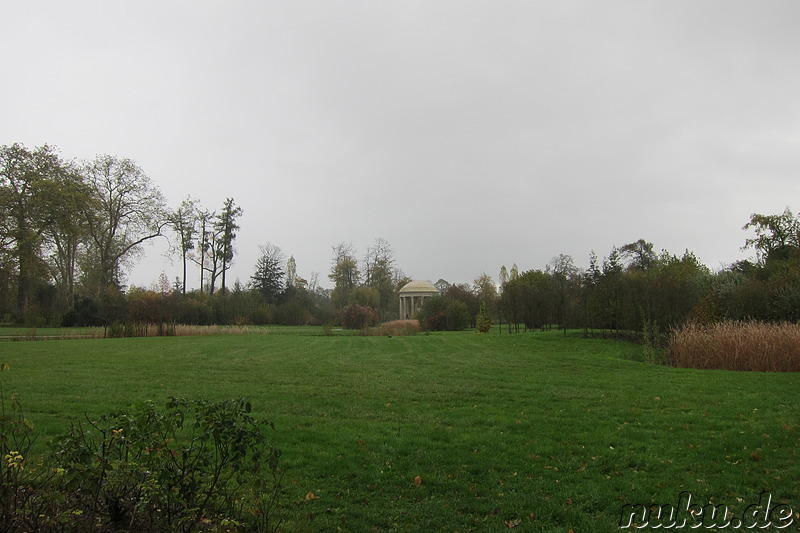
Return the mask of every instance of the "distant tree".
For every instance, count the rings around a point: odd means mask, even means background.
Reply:
[[[575,266],[573,258],[570,255],[560,254],[552,259],[549,265],[555,291],[556,295],[555,302],[556,319],[561,329],[563,329],[565,336],[570,323],[570,302],[572,294],[578,283],[577,278],[579,271]]]
[[[488,310],[486,305],[482,301],[479,312],[476,319],[476,325],[478,332],[483,333],[489,332],[492,326],[492,319],[491,315]]]
[[[350,297],[354,289],[359,286],[361,277],[355,253],[355,249],[352,243],[345,243],[343,242],[333,247],[333,255],[331,267],[331,271],[328,277],[334,283],[334,287],[332,295],[336,307],[340,307],[350,302]]]
[[[752,214],[748,223],[743,226],[743,230],[751,229],[756,233],[756,237],[746,239],[743,249],[754,248],[762,265],[771,256],[782,253],[786,256],[785,250],[800,247],[800,221],[787,206],[781,214],[772,215]]]
[[[499,277],[499,291],[502,292],[503,288],[503,287],[509,280],[509,275],[508,271],[505,266],[506,265],[502,265],[500,270]]]
[[[656,262],[657,256],[653,249],[653,244],[648,242],[643,239],[640,239],[632,243],[627,244],[619,248],[619,253],[621,257],[629,260],[628,268],[638,270],[647,270]]]
[[[485,273],[484,273],[473,281],[473,291],[479,301],[486,305],[490,314],[495,311],[498,298],[498,292],[495,284],[491,277]]]
[[[232,264],[234,256],[234,251],[233,242],[236,237],[236,231],[241,228],[236,221],[243,213],[241,207],[235,205],[233,198],[226,198],[221,211],[215,222],[215,234],[218,238],[214,244],[215,254],[219,259],[221,278],[221,288],[223,292],[226,290],[226,274]]]
[[[439,290],[440,294],[444,294],[447,291],[451,284],[447,281],[441,278],[435,283],[434,282],[434,286]]]
[[[97,204],[86,207],[82,215],[86,218],[91,241],[91,259],[94,266],[94,278],[95,294],[100,294],[109,287],[117,287],[121,285],[122,266],[135,258],[139,252],[143,243],[161,235],[167,219],[166,203],[159,189],[136,163],[127,158],[119,158],[108,155],[101,155],[84,165],[83,173],[97,200]]]
[[[180,252],[182,261],[182,269],[181,292],[186,295],[187,262],[189,253],[195,246],[194,239],[197,231],[198,217],[198,211],[197,202],[188,195],[176,210],[169,214],[168,219],[168,223],[170,227],[175,233],[177,237],[177,244],[176,248]]]
[[[214,280],[216,279],[216,264],[212,265],[212,244],[215,238],[213,230],[213,220],[216,216],[216,213],[203,209],[198,209],[197,214],[197,221],[198,229],[195,248],[199,253],[199,257],[189,257],[200,267],[200,293],[204,292],[207,286],[206,281],[206,272],[209,272]],[[210,282],[208,286],[208,293],[213,295],[213,288]],[[217,263],[214,259],[213,263]]]
[[[365,285],[377,291],[378,295],[378,304],[377,311],[381,320],[385,320],[389,311],[391,301],[395,292],[394,273],[394,253],[387,240],[380,238],[376,238],[372,245],[368,248],[364,260]]]
[[[283,254],[280,248],[270,243],[258,246],[261,253],[257,261],[254,274],[251,277],[251,286],[262,295],[266,302],[271,304],[277,303],[280,295],[284,289],[283,277],[284,273],[282,266],[285,262]]]

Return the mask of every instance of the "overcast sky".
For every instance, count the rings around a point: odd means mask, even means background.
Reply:
[[[249,280],[262,243],[270,242],[295,257],[299,276],[317,272],[326,287],[333,244],[352,241],[360,259],[378,236],[391,243],[399,268],[414,279],[470,282],[484,272],[497,279],[500,267],[542,268],[558,253],[573,255],[578,266],[587,266],[590,250],[606,257],[612,248],[643,238],[677,255],[688,249],[713,269],[753,254],[739,250],[748,235],[741,229],[753,212],[774,213],[800,206],[800,1],[781,1],[594,1],[378,1],[135,1],[5,1],[0,46],[4,53],[0,93],[0,144],[56,145],[64,158],[82,160],[103,153],[134,159],[176,207],[187,194],[216,210],[228,196],[243,208],[231,279]],[[180,271],[177,256],[171,265],[161,245],[151,246],[128,280],[148,287],[163,270],[172,280]]]

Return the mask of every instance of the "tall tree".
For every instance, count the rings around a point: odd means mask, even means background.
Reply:
[[[259,245],[260,255],[255,266],[255,271],[251,278],[251,286],[263,296],[267,303],[277,303],[278,298],[284,289],[283,279],[284,273],[281,266],[284,262],[284,257],[280,248],[270,243],[267,243],[263,245]]]
[[[176,210],[169,214],[168,221],[170,227],[177,236],[177,242],[175,248],[180,252],[182,261],[182,269],[181,292],[186,295],[187,262],[189,252],[195,248],[194,239],[197,231],[198,219],[198,213],[197,202],[188,195]]]
[[[333,247],[333,255],[332,259],[331,270],[328,277],[334,284],[332,296],[334,303],[337,307],[347,304],[355,288],[358,287],[361,278],[353,244],[343,242]]]
[[[47,193],[63,170],[62,162],[52,147],[46,145],[30,150],[21,144],[0,147],[0,224],[2,244],[9,254],[17,279],[16,309],[22,315],[27,314],[34,278],[48,275],[46,265],[42,258],[42,245],[44,232],[53,222],[52,210],[54,197]]]
[[[46,244],[50,251],[49,263],[62,308],[69,310],[74,308],[76,279],[78,272],[78,261],[82,253],[86,253],[86,244],[90,237],[88,223],[84,217],[76,216],[88,206],[92,209],[97,209],[97,202],[90,189],[82,179],[78,170],[71,165],[67,165],[66,170],[59,178],[57,189],[53,193],[53,200],[50,204],[53,223],[47,229],[45,233]]]
[[[222,210],[215,223],[217,238],[215,245],[215,252],[220,261],[221,279],[221,290],[226,291],[226,273],[231,267],[234,255],[233,241],[235,240],[236,232],[240,227],[236,221],[243,213],[241,207],[235,205],[233,198],[226,198]]]
[[[565,336],[569,323],[569,303],[571,290],[575,285],[575,281],[578,271],[571,256],[563,254],[559,254],[558,256],[553,258],[548,266],[551,267],[551,274],[553,279],[556,296],[556,319],[559,325],[563,329]]]
[[[94,284],[97,295],[109,287],[121,286],[122,266],[131,261],[139,254],[143,243],[161,235],[167,219],[166,203],[160,191],[133,160],[107,155],[101,155],[84,165],[83,170],[86,180],[97,200],[96,206],[88,206],[84,213],[91,239],[92,260],[95,267]]]
[[[656,263],[657,256],[653,249],[653,244],[642,239],[640,239],[632,243],[627,244],[619,248],[620,256],[629,260],[628,268],[638,270],[647,270]]]
[[[747,230],[752,229],[755,233],[756,237],[746,239],[743,249],[754,248],[761,263],[765,263],[768,258],[777,254],[786,255],[786,250],[792,248],[797,249],[800,245],[800,221],[787,206],[783,213],[772,215],[752,214],[748,223],[744,225],[742,229]]]
[[[200,269],[200,293],[204,292],[207,286],[206,281],[206,271],[211,272],[212,270],[209,266],[210,260],[210,255],[213,239],[213,220],[216,216],[216,213],[203,209],[197,209],[197,241],[194,247],[200,255],[189,258],[198,265]],[[210,283],[208,285],[209,294],[213,294],[213,290]],[[216,273],[216,267],[212,271]]]
[[[385,320],[390,307],[391,300],[395,293],[394,274],[394,253],[388,241],[382,238],[376,238],[372,245],[368,248],[364,260],[365,286],[377,290],[378,296],[378,312],[381,320]]]

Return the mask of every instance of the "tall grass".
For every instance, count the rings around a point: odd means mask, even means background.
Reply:
[[[397,320],[385,322],[378,327],[365,330],[365,335],[370,336],[391,336],[414,335],[420,332],[420,325],[418,321],[414,319],[410,320]]]
[[[675,366],[688,368],[786,372],[800,371],[800,324],[730,321],[708,325],[688,323],[673,332],[669,344],[670,362]]]
[[[22,341],[39,340],[96,339],[107,338],[182,336],[265,334],[270,332],[269,328],[257,326],[213,325],[156,324],[134,323],[115,323],[106,327],[25,329],[21,328],[5,328],[0,336],[0,340]]]

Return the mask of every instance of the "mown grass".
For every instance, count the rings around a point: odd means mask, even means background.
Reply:
[[[556,332],[499,335],[496,330],[486,336],[468,332],[395,337],[293,335],[288,334],[87,340],[0,344],[0,360],[12,368],[1,375],[6,393],[18,392],[29,416],[46,437],[62,431],[73,418],[89,417],[142,400],[166,401],[169,396],[217,400],[246,396],[257,411],[275,422],[274,440],[284,453],[287,531],[507,531],[510,524],[520,531],[617,532],[622,504],[676,503],[680,491],[690,491],[698,501],[724,503],[739,513],[765,490],[800,512],[798,374],[688,370],[640,363],[641,347],[618,341],[580,338]]]

